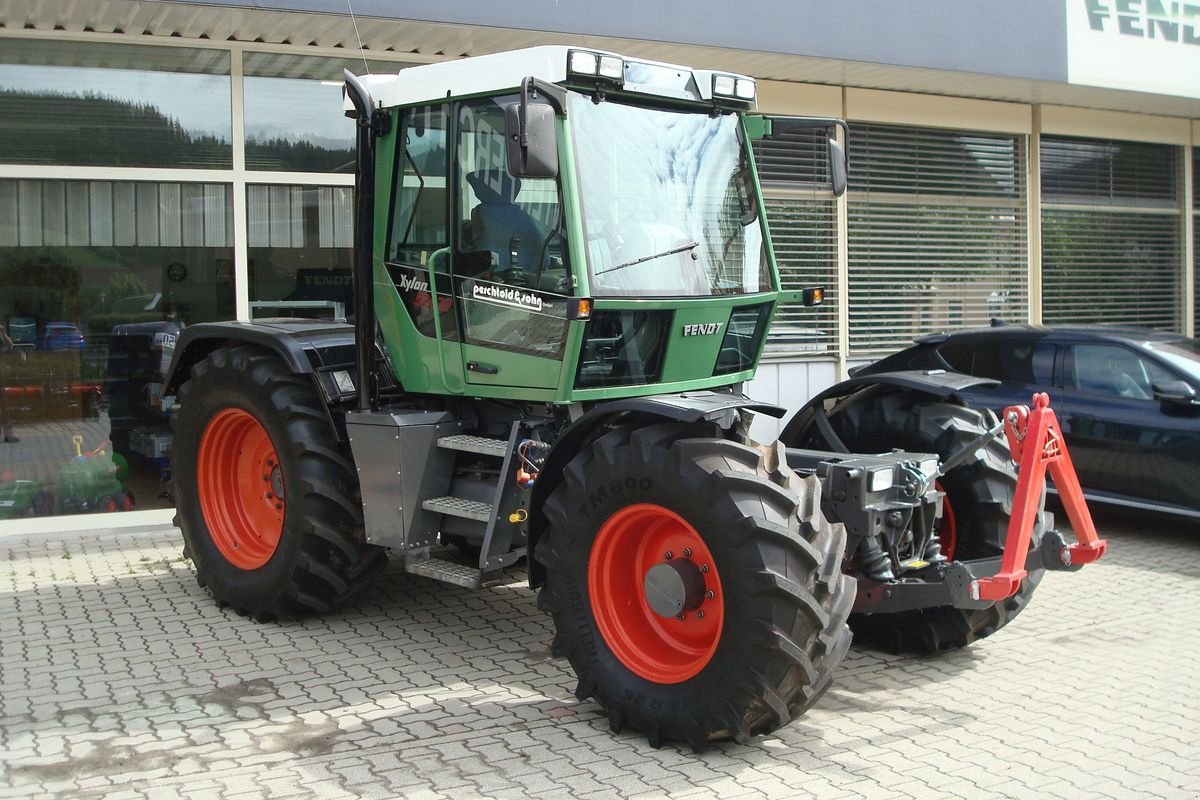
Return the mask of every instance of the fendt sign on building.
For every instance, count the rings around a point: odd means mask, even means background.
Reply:
[[[1068,79],[1069,83],[1200,98],[1200,2],[1188,3],[1177,0],[1066,0],[1068,52]]]

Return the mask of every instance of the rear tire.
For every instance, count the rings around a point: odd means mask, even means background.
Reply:
[[[943,461],[995,424],[990,411],[985,413],[915,393],[865,391],[861,398],[842,407],[830,415],[830,423],[851,452],[881,452],[891,448],[938,454]],[[1007,443],[997,436],[970,458],[939,480],[950,509],[953,533],[952,551],[945,554],[956,561],[995,557],[1003,553],[1017,480]],[[929,654],[961,648],[995,633],[1014,619],[1026,606],[1045,571],[1032,569],[1013,596],[984,609],[961,609],[945,606],[895,613],[853,614],[849,620],[858,644],[892,651]],[[1030,549],[1037,547],[1046,528],[1043,493],[1035,520]],[[798,446],[828,446],[814,434],[801,434]]]
[[[174,434],[173,486],[186,553],[194,561],[198,581],[218,602],[261,621],[326,612],[345,603],[368,585],[386,563],[385,549],[365,543],[357,474],[346,446],[335,439],[312,382],[289,371],[279,359],[254,347],[219,349],[195,366],[189,379],[179,390],[180,409],[173,420]]]
[[[554,617],[556,633],[552,652],[569,660],[578,677],[577,698],[594,697],[606,710],[614,732],[627,725],[644,733],[655,747],[665,740],[683,740],[699,752],[712,740],[732,737],[740,741],[777,728],[807,710],[824,693],[851,640],[845,621],[853,604],[856,584],[839,570],[846,537],[843,526],[829,523],[820,511],[820,483],[792,474],[776,450],[763,450],[719,438],[694,438],[696,430],[669,423],[637,429],[618,429],[604,435],[567,464],[563,482],[544,504],[548,525],[534,555],[547,569],[539,604]],[[655,613],[641,588],[646,572],[670,560],[691,563],[712,595],[683,613],[684,620]]]

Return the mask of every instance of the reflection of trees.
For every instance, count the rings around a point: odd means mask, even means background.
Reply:
[[[247,166],[251,168],[276,171],[349,172],[354,168],[355,152],[353,147],[335,147],[318,145],[307,141],[292,141],[282,137],[260,140],[252,137],[247,140]]]
[[[1054,323],[1119,323],[1172,330],[1178,327],[1179,217],[1171,214],[1126,214],[1103,211],[1048,210],[1044,211],[1042,227],[1045,320]]]
[[[0,151],[8,162],[119,166],[175,166],[227,168],[233,164],[231,144],[217,137],[188,131],[178,120],[167,116],[149,103],[135,103],[91,93],[71,94],[52,92],[38,93],[16,90],[0,90]]]

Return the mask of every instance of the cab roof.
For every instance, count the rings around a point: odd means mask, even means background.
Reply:
[[[590,48],[559,45],[546,45],[446,62],[405,68],[394,74],[365,75],[362,79],[378,105],[385,108],[446,100],[448,95],[452,97],[517,91],[524,79],[531,76],[549,83],[564,84],[568,77],[568,55],[570,51],[579,50],[622,58],[626,64],[649,65],[691,75],[701,99],[712,100],[712,78],[713,74],[730,75],[736,79],[749,77],[730,72],[694,69],[690,67],[653,61]]]

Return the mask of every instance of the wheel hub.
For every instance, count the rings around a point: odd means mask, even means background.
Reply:
[[[643,589],[647,603],[654,612],[661,617],[668,618],[676,617],[682,613],[697,609],[704,600],[706,589],[703,574],[698,566],[688,558],[676,558],[666,562],[657,564],[646,572],[643,582]]]
[[[285,498],[282,472],[277,464],[273,466],[269,478],[271,494],[276,498],[281,500]]]

